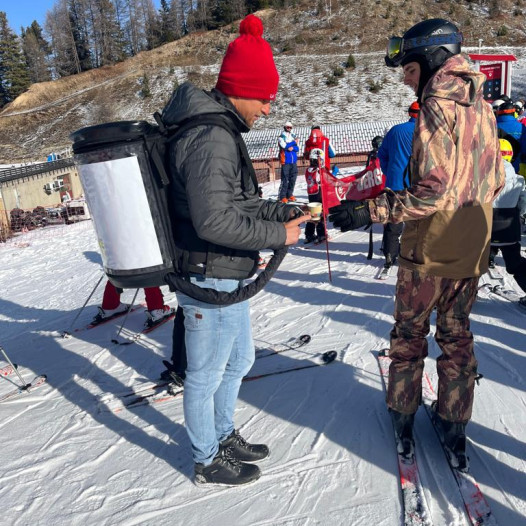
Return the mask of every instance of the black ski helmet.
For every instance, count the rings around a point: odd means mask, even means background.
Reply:
[[[372,140],[372,147],[374,150],[378,150],[380,147],[383,141],[383,136],[375,136]]]
[[[504,102],[498,106],[497,110],[497,115],[514,115],[514,114],[516,110],[515,106],[511,100]]]
[[[462,34],[454,24],[444,19],[430,19],[418,23],[412,27],[401,37],[391,37],[388,44],[385,62],[388,67],[396,67],[415,61],[421,64],[425,62],[429,71],[433,72],[445,62],[449,57],[461,53]]]

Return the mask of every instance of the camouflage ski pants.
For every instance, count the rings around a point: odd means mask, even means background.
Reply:
[[[438,392],[438,413],[443,419],[454,422],[466,422],[470,419],[472,410],[477,363],[474,354],[473,336],[470,330],[469,316],[477,294],[478,278],[470,278],[458,280],[443,278],[400,267],[396,289],[395,308],[395,325],[391,332],[390,356],[392,360],[389,372],[389,380],[387,398],[387,405],[396,411],[407,414],[415,413],[421,401],[421,387],[424,364],[424,360],[428,353],[427,337],[430,327],[430,316],[435,307],[437,311],[435,340],[443,353],[437,360],[437,370],[439,379]]]

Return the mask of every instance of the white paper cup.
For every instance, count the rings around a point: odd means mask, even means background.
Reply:
[[[318,202],[311,202],[309,203],[308,204],[309,212],[311,216],[311,220],[315,221],[319,221],[321,219],[322,213],[322,203]]]

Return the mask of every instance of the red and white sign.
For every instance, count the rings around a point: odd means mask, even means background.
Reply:
[[[489,103],[496,99],[503,94],[510,96],[511,90],[512,63],[517,60],[515,56],[506,54],[498,55],[469,54],[469,58],[474,61],[477,69],[481,72],[485,74],[487,79],[484,85],[484,97]],[[490,64],[481,64],[481,62],[494,62]]]

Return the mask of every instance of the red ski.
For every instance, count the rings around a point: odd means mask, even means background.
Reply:
[[[444,442],[440,428],[431,405],[437,398],[432,384],[428,376],[424,374],[423,383],[423,389],[424,407],[432,423],[443,449],[447,460],[460,492],[469,520],[473,526],[497,526],[497,522],[488,503],[473,476],[467,471],[462,471],[456,468],[452,463],[446,446]]]
[[[15,399],[23,394],[32,394],[33,390],[45,384],[47,380],[47,375],[37,375],[30,383],[13,390],[5,394],[0,396],[0,403],[3,402]]]
[[[398,452],[400,440],[393,427],[397,448],[400,488],[401,488],[404,513],[404,525],[409,526],[418,525],[431,526],[431,517],[428,504],[427,504],[420,478],[416,454],[414,454],[409,458]],[[389,365],[391,360],[387,355],[387,350],[383,349],[376,354],[383,384],[385,390],[387,393]]]
[[[0,369],[0,376],[8,376],[12,374],[18,366],[15,364],[13,364],[15,368],[14,368],[10,364],[1,368]]]
[[[147,334],[151,332],[161,326],[165,324],[165,323],[174,319],[177,313],[173,308],[171,313],[166,315],[152,324],[145,327],[139,332],[135,333],[128,341],[120,342],[115,338],[111,340],[113,344],[114,343],[120,345],[129,345],[139,340],[142,335]]]

